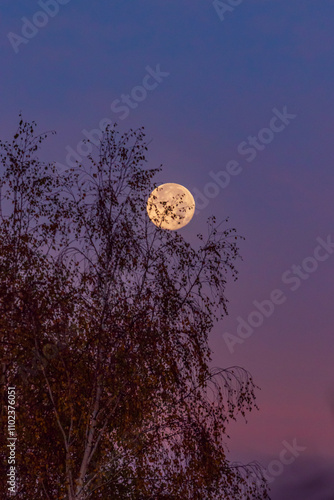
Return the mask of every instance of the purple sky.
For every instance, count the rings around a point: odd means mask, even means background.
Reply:
[[[104,118],[119,122],[122,131],[144,125],[150,140],[149,166],[165,165],[157,181],[181,183],[193,192],[201,209],[182,233],[190,241],[205,227],[207,217],[213,213],[220,220],[230,215],[230,222],[247,240],[240,245],[243,261],[238,264],[240,278],[236,283],[228,282],[227,295],[230,301],[229,316],[214,329],[211,338],[214,366],[241,365],[249,370],[262,390],[258,394],[259,412],[251,413],[247,426],[243,421],[231,426],[229,447],[234,458],[259,460],[266,466],[281,456],[285,441],[305,448],[292,464],[286,464],[272,483],[274,500],[333,500],[334,423],[333,302],[334,249],[319,248],[319,238],[334,241],[333,206],[333,162],[334,4],[333,0],[244,0],[219,15],[211,1],[188,0],[163,2],[134,0],[130,2],[73,0],[44,0],[50,15],[38,16],[43,1],[4,0],[2,4],[0,49],[1,59],[0,130],[2,138],[11,138],[16,127],[20,110],[26,120],[36,120],[40,130],[56,130],[44,148],[45,158],[65,165],[69,147],[75,150],[84,136],[82,130],[96,129]],[[281,290],[281,301],[268,316],[246,339],[237,334],[238,317],[246,320],[256,309],[254,303],[269,299],[274,290]],[[233,159],[237,174],[225,177]],[[219,187],[212,177],[216,175],[227,182]],[[228,349],[226,332],[236,337]],[[290,118],[273,119],[285,109]],[[32,21],[43,26],[37,29],[27,23]],[[132,96],[128,104],[120,102],[128,95]],[[261,322],[261,316],[252,314],[252,320]],[[238,2],[226,0],[227,5]]]

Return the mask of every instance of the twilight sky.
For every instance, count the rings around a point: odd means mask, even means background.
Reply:
[[[45,143],[43,157],[65,166],[71,163],[74,153],[83,159],[85,152],[80,141],[107,119],[118,122],[122,131],[144,125],[149,141],[149,167],[164,165],[157,181],[182,183],[194,194],[198,209],[193,221],[180,232],[190,241],[195,241],[196,233],[204,231],[207,217],[213,214],[220,220],[230,216],[230,224],[247,240],[241,244],[240,278],[235,284],[229,280],[227,295],[230,301],[229,316],[215,327],[210,340],[214,365],[225,367],[239,364],[250,371],[261,390],[258,394],[259,411],[250,414],[247,426],[242,420],[231,426],[229,446],[232,457],[242,460],[259,460],[268,468],[274,500],[334,500],[334,340],[333,276],[334,262],[333,186],[334,145],[331,133],[334,129],[334,0],[227,0],[219,3],[205,0],[132,1],[42,0],[38,1],[2,0],[0,21],[1,111],[0,133],[3,139],[11,138],[17,126],[19,110],[26,120],[35,120],[41,131],[56,129],[57,133]]]

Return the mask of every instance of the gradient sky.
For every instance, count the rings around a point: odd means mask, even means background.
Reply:
[[[282,279],[283,274],[313,255],[318,238],[334,237],[333,211],[334,109],[334,0],[245,0],[219,18],[211,0],[111,1],[64,0],[57,14],[31,38],[14,49],[13,34],[22,36],[23,16],[31,21],[41,8],[36,1],[2,0],[0,21],[1,111],[0,133],[4,140],[13,136],[21,110],[26,120],[36,120],[40,130],[57,130],[44,146],[43,158],[65,164],[68,147],[75,149],[84,136],[82,130],[93,130],[105,118],[118,122],[122,131],[144,125],[149,141],[149,166],[165,166],[157,181],[181,183],[193,192],[215,194],[181,233],[192,242],[197,232],[205,230],[206,218],[213,214],[220,220],[230,216],[230,225],[247,239],[241,245],[240,277],[236,283],[229,281],[226,293],[230,301],[229,316],[215,327],[210,339],[214,366],[240,365],[250,371],[261,390],[258,394],[259,411],[251,414],[247,425],[241,420],[230,428],[229,447],[233,458],[244,460],[259,459],[265,466],[278,459],[286,441],[307,448],[272,481],[273,500],[333,500],[334,426],[334,362],[333,253],[294,291]],[[252,302],[267,300],[274,289],[280,289],[286,298],[252,335],[230,352],[224,339],[224,333],[236,334],[238,316],[246,319],[255,308]],[[238,152],[239,145],[269,125],[275,108],[281,112],[285,108],[296,117],[260,151],[252,162]],[[154,70],[158,64],[167,75],[130,113],[115,112],[115,101],[142,84],[149,67]],[[243,170],[224,188],[209,188],[210,174],[224,171],[229,160],[237,160]]]

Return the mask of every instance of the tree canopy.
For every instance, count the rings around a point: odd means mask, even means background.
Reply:
[[[146,160],[147,145],[143,128],[120,135],[116,126],[106,128],[100,144],[83,164],[60,173],[54,163],[44,163],[39,158],[39,149],[47,134],[36,135],[34,123],[25,123],[22,118],[12,142],[1,142],[0,271],[0,329],[3,372],[2,384],[17,387],[17,486],[17,498],[85,500],[112,499],[269,499],[260,467],[255,464],[246,465],[231,463],[227,455],[225,441],[228,422],[256,407],[254,382],[250,374],[240,367],[212,368],[208,335],[215,322],[227,314],[226,282],[237,277],[238,237],[226,220],[219,224],[211,216],[206,235],[198,235],[198,246],[191,246],[178,231],[162,230],[149,220],[146,210],[148,196],[156,186],[154,176],[161,170],[148,168]],[[6,465],[6,412],[2,410],[2,458]],[[4,491],[7,479],[6,468],[0,474]]]

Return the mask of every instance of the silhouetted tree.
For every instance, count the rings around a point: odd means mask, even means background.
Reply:
[[[229,273],[236,280],[235,260],[238,256],[236,231],[217,225],[214,217],[208,220],[208,236],[199,235],[198,249],[193,248],[178,232],[160,229],[149,220],[146,210],[147,198],[154,188],[153,178],[159,169],[148,169],[145,164],[146,143],[143,129],[119,135],[116,128],[107,128],[96,154],[90,155],[85,166],[80,165],[60,174],[54,164],[44,164],[37,156],[40,144],[47,134],[35,136],[35,124],[24,123],[22,119],[12,142],[1,143],[2,174],[1,179],[0,272],[0,325],[4,391],[8,385],[17,386],[17,498],[85,500],[90,499],[217,499],[268,498],[260,467],[255,464],[243,466],[231,463],[226,456],[224,441],[228,422],[255,407],[254,382],[248,372],[239,367],[211,370],[208,335],[215,321],[227,314],[225,284]],[[6,412],[3,412],[2,457],[6,463]],[[6,491],[6,466],[1,479]]]

